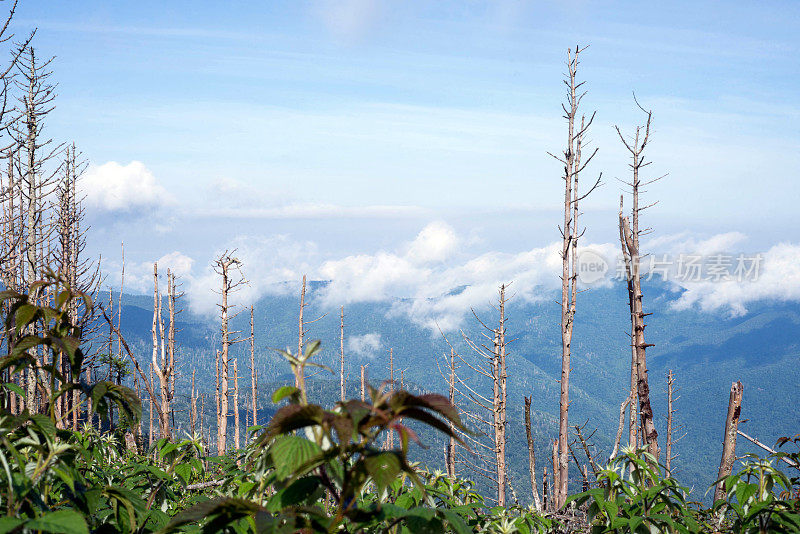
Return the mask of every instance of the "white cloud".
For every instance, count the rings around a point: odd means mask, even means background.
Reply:
[[[381,347],[381,334],[373,332],[361,335],[350,336],[348,339],[347,344],[348,351],[362,358],[373,358]]]
[[[101,210],[115,212],[129,212],[137,210],[148,210],[173,204],[174,200],[164,187],[157,182],[155,177],[142,162],[133,161],[126,165],[121,165],[113,160],[99,166],[91,165],[79,182],[79,186],[86,199],[87,205]]]
[[[420,232],[415,239],[409,246],[406,257],[413,262],[417,263],[440,262],[446,260],[457,248],[459,244],[459,240],[453,228],[441,221],[437,221],[429,224]]]
[[[275,235],[270,237],[240,236],[229,242],[227,249],[230,255],[240,260],[240,271],[247,283],[241,286],[230,298],[233,304],[250,305],[262,295],[286,291],[288,286],[285,282],[301,280],[303,274],[313,273],[312,261],[316,260],[317,248],[314,243],[294,241],[285,235]],[[218,250],[208,261],[202,273],[190,279],[190,304],[194,312],[206,314],[215,313],[221,279],[214,269],[213,262],[224,250]]]
[[[497,300],[499,285],[511,283],[508,295],[529,302],[553,298],[560,285],[560,243],[554,242],[548,245],[514,253],[492,251],[475,254],[457,250],[462,240],[453,229],[441,222],[433,222],[421,230],[413,241],[398,246],[396,250],[386,250],[334,259],[322,259],[315,243],[295,240],[285,235],[267,237],[239,236],[226,247],[242,261],[242,273],[248,281],[231,299],[236,303],[247,306],[265,294],[295,291],[303,274],[314,280],[329,281],[318,297],[320,305],[331,307],[356,302],[390,302],[390,313],[403,315],[434,333],[440,328],[446,332],[461,328],[473,307],[479,314]],[[676,277],[675,259],[681,254],[724,254],[736,262],[737,248],[747,237],[739,233],[725,233],[702,238],[689,234],[660,237],[642,245],[651,254],[643,260],[643,271],[646,277],[650,259],[668,258],[673,262],[665,276],[677,292],[671,305],[677,309],[696,308],[709,312],[722,311],[734,314],[746,313],[748,304],[767,299],[800,301],[800,245],[780,244],[763,253],[757,279],[686,282]],[[171,268],[185,284],[192,309],[201,313],[215,313],[220,281],[212,266],[213,256],[197,273],[194,260],[177,250],[161,257],[158,261],[161,273]],[[594,285],[612,284],[619,252],[618,243],[583,244],[580,248],[608,261],[606,276]],[[126,265],[126,287],[146,291],[152,289],[152,262]],[[347,344],[352,352],[362,355],[380,348],[380,338],[372,334],[351,337]]]
[[[168,269],[177,277],[186,277],[191,275],[192,268],[194,261],[191,257],[185,255],[178,251],[174,251],[161,257],[157,261],[159,268],[159,270],[164,272]]]
[[[674,305],[677,310],[696,306],[705,311],[727,310],[733,315],[744,315],[747,311],[747,305],[761,300],[800,301],[800,245],[783,243],[774,246],[764,253],[756,276],[751,280],[745,279],[741,281],[734,279],[715,281],[684,282],[680,284],[683,292]],[[736,254],[732,258],[733,269],[738,264]],[[745,254],[746,261],[756,255]],[[748,260],[744,267],[748,267],[752,264]]]
[[[153,264],[158,263],[159,279],[165,278],[168,268],[178,278],[177,283],[182,284],[192,281],[192,267],[195,260],[179,251],[173,251],[157,259],[140,262],[126,261],[124,268],[124,290],[143,293],[151,293],[153,289]],[[115,287],[119,287],[122,280],[122,263],[116,260],[103,260],[103,271],[109,273],[111,278],[106,281]]]

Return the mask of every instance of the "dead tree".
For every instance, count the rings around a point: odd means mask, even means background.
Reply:
[[[678,400],[681,396],[675,396],[677,392],[675,385],[675,379],[672,370],[669,370],[667,381],[667,396],[668,400],[667,409],[667,440],[666,447],[665,468],[667,476],[673,476],[674,469],[673,462],[678,456],[672,453],[673,446],[686,436],[686,432],[676,438],[675,434],[684,430],[684,426],[675,422],[674,415],[676,411],[674,408],[674,402]]]
[[[53,247],[51,241],[56,227],[51,213],[47,208],[47,200],[54,191],[61,165],[50,165],[64,145],[57,145],[43,135],[44,120],[54,108],[55,86],[48,82],[52,73],[49,69],[53,58],[40,62],[34,48],[25,43],[16,52],[16,75],[14,82],[19,92],[17,113],[18,117],[11,126],[11,131],[20,149],[19,167],[16,171],[22,182],[21,187],[24,215],[24,239],[19,240],[24,267],[21,272],[23,288],[39,279],[51,263]],[[58,365],[57,361],[48,361],[48,351],[40,351],[37,346],[30,349],[37,362],[34,370],[26,373],[26,406],[33,414],[43,408],[50,394],[50,386],[41,369],[41,365]],[[35,304],[45,303],[49,296],[35,292],[30,296]],[[27,334],[35,334],[35,325],[30,325]]]
[[[578,240],[583,233],[578,227],[579,202],[588,196],[600,183],[600,177],[585,194],[579,194],[579,176],[596,154],[596,148],[585,160],[581,159],[585,136],[594,118],[594,113],[587,119],[583,115],[578,126],[579,106],[586,92],[581,89],[585,82],[577,82],[577,75],[579,56],[585,49],[576,46],[575,50],[569,49],[567,60],[568,75],[564,82],[567,87],[567,103],[562,105],[568,125],[568,134],[566,146],[562,156],[550,155],[563,164],[563,177],[565,184],[564,209],[564,221],[561,229],[562,245],[560,253],[562,262],[561,327],[562,349],[562,365],[560,382],[559,419],[559,459],[556,485],[553,492],[556,508],[561,508],[566,501],[568,490],[568,471],[569,461],[568,438],[569,381],[571,366],[571,345],[576,309],[577,285],[577,260]]]
[[[221,332],[222,347],[217,354],[218,377],[217,381],[218,397],[217,420],[217,451],[220,456],[226,452],[227,423],[229,407],[229,385],[230,351],[231,346],[242,341],[237,332],[231,331],[229,326],[231,321],[239,313],[231,313],[235,307],[229,302],[230,295],[247,282],[241,272],[241,261],[226,251],[217,258],[214,264],[215,272],[221,276],[221,302],[218,306],[220,310]]]
[[[238,401],[239,397],[238,372],[238,359],[233,359],[234,385],[233,403],[234,421],[234,438],[235,450],[240,450],[240,420],[239,405]]]
[[[731,474],[732,469],[735,458],[736,441],[741,412],[741,408],[743,393],[743,387],[741,382],[737,381],[732,384],[730,394],[723,439],[723,449],[717,479],[721,479]],[[720,481],[716,484],[714,499],[716,501],[725,498],[725,492],[724,481]]]
[[[166,336],[162,314],[162,296],[159,291],[158,280],[158,265],[154,263],[153,273],[154,279],[154,313],[151,333],[153,345],[152,358],[153,369],[159,382],[160,403],[159,418],[160,436],[171,440],[173,422],[172,402],[175,392],[175,345],[176,299],[181,296],[176,294],[175,277],[168,268],[167,273],[167,297],[169,325]]]
[[[345,367],[344,342],[344,309],[342,305],[340,312],[340,400],[344,403],[346,396],[346,383],[344,367]]]
[[[251,379],[251,399],[252,421],[253,426],[257,426],[257,386],[258,382],[257,371],[255,365],[255,345],[254,322],[254,308],[251,304],[250,311],[250,327],[251,331],[250,336],[250,357]]]
[[[631,376],[636,378],[636,391],[641,430],[646,448],[657,460],[659,456],[658,435],[655,425],[651,403],[646,361],[646,348],[654,345],[646,343],[644,333],[645,327],[644,318],[648,315],[643,310],[643,295],[641,285],[640,263],[641,255],[639,236],[651,229],[640,229],[639,218],[640,212],[654,205],[640,206],[640,189],[660,179],[664,176],[644,182],[641,181],[640,170],[651,163],[645,161],[644,151],[650,139],[650,127],[653,113],[638,106],[647,116],[645,125],[636,127],[633,138],[630,143],[616,126],[616,130],[622,142],[631,155],[632,161],[629,165],[632,171],[632,180],[624,183],[632,189],[632,209],[630,222],[623,214],[621,202],[619,217],[620,237],[625,265],[629,296],[629,306],[631,322],[632,366]]]
[[[192,372],[191,394],[190,397],[190,431],[193,437],[196,433],[197,413],[197,401],[195,383],[195,379],[196,369],[193,369]]]
[[[448,363],[448,374],[447,376],[449,396],[448,397],[451,405],[456,405],[455,390],[456,371],[457,369],[455,352],[451,347]],[[450,436],[446,448],[445,462],[448,476],[452,479],[456,478],[456,442],[455,438]],[[451,431],[455,432],[455,428],[450,422]]]
[[[454,349],[454,354],[463,373],[454,373],[454,391],[461,402],[456,402],[464,420],[474,427],[476,434],[460,433],[461,437],[469,445],[470,450],[459,446],[456,451],[456,463],[469,471],[486,479],[497,489],[497,504],[504,507],[506,500],[507,477],[506,454],[506,409],[507,401],[506,378],[506,327],[505,306],[507,302],[505,284],[500,286],[498,309],[500,317],[498,326],[493,328],[487,325],[473,312],[474,316],[483,329],[484,343],[475,342],[462,331],[462,338],[472,350],[474,358],[467,358]],[[446,375],[440,367],[439,372],[446,379]]]
[[[536,510],[542,512],[542,507],[537,486],[535,453],[531,422],[531,397],[524,396],[524,422],[528,449],[529,465],[529,469],[533,499]]]
[[[323,318],[326,314],[310,321],[305,320],[305,309],[309,304],[306,299],[307,283],[307,277],[303,274],[300,297],[300,303],[298,325],[298,356],[302,356],[306,336],[308,333],[307,326],[316,322]],[[299,369],[295,374],[295,387],[305,392],[305,381],[307,377],[303,373],[303,369]]]
[[[609,462],[613,460],[617,456],[621,440],[624,427],[626,409],[628,406],[633,404],[635,398],[632,392],[621,404],[620,406],[619,425],[613,447],[609,458]],[[634,408],[631,408],[631,420],[635,422]]]
[[[362,364],[360,367],[360,398],[362,402],[365,401],[366,379],[365,368],[366,366]]]
[[[394,376],[394,367],[393,350],[391,347],[389,350],[388,373],[388,385],[389,389],[392,393],[395,391]],[[385,445],[386,450],[394,450],[394,432],[389,432],[387,435]]]

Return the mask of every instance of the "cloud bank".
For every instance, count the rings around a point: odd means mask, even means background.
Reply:
[[[247,306],[263,295],[294,291],[304,273],[312,280],[327,281],[313,298],[324,307],[332,308],[353,303],[374,302],[389,303],[389,314],[400,314],[433,332],[455,330],[462,326],[471,309],[484,309],[496,301],[500,284],[511,284],[509,292],[514,298],[529,302],[555,298],[560,285],[560,242],[513,253],[492,251],[475,253],[452,227],[442,221],[434,221],[423,227],[413,239],[392,249],[338,258],[321,258],[316,243],[296,241],[285,235],[265,237],[240,236],[230,242],[228,250],[242,261],[242,274],[247,282],[234,297],[236,302]],[[741,315],[747,313],[748,305],[763,300],[800,301],[800,245],[783,243],[747,257],[758,258],[758,273],[742,281],[728,276],[717,280],[681,279],[674,261],[665,269],[651,272],[667,281],[675,292],[670,305],[675,309],[695,308],[704,311]],[[683,255],[702,254],[704,258],[725,257],[735,261],[737,248],[747,237],[735,232],[702,237],[685,233],[659,237],[643,244],[643,249],[652,252],[642,263],[644,276],[648,278],[649,260],[659,263],[660,258],[677,258]],[[173,269],[183,283],[194,311],[207,314],[215,313],[219,278],[212,266],[213,256],[199,269],[199,262],[175,250],[158,259],[160,272]],[[619,245],[615,243],[583,244],[582,251],[591,251],[590,258],[600,258],[607,262],[608,271],[591,285],[610,285],[617,273]],[[147,291],[152,287],[152,262],[126,265],[126,287]],[[348,349],[356,355],[370,357],[381,348],[381,338],[375,332],[348,338]]]
[[[150,210],[171,205],[175,202],[172,196],[156,179],[150,170],[141,161],[132,161],[125,166],[113,160],[98,166],[92,165],[80,179],[79,186],[89,206],[105,212],[132,212],[144,210]]]

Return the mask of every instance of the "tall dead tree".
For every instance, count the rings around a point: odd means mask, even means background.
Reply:
[[[476,434],[460,433],[463,440],[469,445],[470,449],[459,447],[456,452],[456,464],[461,465],[467,470],[488,480],[497,489],[497,503],[501,506],[505,505],[508,482],[506,460],[507,393],[506,382],[506,327],[505,306],[507,302],[505,284],[500,286],[498,308],[500,319],[497,327],[490,327],[473,312],[483,329],[484,343],[475,342],[462,331],[462,337],[474,354],[474,358],[468,358],[454,350],[454,354],[463,373],[456,373],[454,368],[453,388],[456,395],[463,402],[456,402],[464,420],[474,427]],[[440,366],[440,374],[448,379]]]
[[[346,385],[345,372],[344,368],[345,366],[344,343],[344,308],[342,305],[340,312],[340,399],[343,403],[346,397]]]
[[[255,365],[255,343],[254,320],[254,308],[251,304],[250,311],[250,357],[251,379],[251,399],[252,421],[253,426],[257,426],[257,388],[258,380],[257,371]]]
[[[222,347],[217,353],[218,378],[217,383],[218,397],[217,420],[217,450],[220,455],[226,453],[227,422],[229,407],[229,386],[230,352],[231,346],[241,341],[236,332],[230,330],[230,322],[238,313],[232,313],[234,307],[229,300],[231,293],[247,283],[241,272],[241,261],[226,251],[217,258],[214,264],[215,272],[221,276],[221,302],[218,306],[220,310],[221,334]]]
[[[524,424],[525,426],[529,460],[529,469],[534,506],[537,511],[542,511],[542,507],[537,486],[535,453],[531,422],[531,397],[524,396]]]
[[[456,373],[457,367],[456,362],[455,351],[451,347],[448,363],[448,372],[447,376],[449,399],[451,405],[456,406],[455,389]],[[452,479],[456,478],[456,440],[452,435],[448,440],[446,448],[445,462],[448,476]],[[455,427],[450,422],[451,431],[455,434]]]
[[[233,403],[234,423],[234,440],[235,450],[239,450],[241,445],[240,438],[240,423],[239,402],[238,367],[238,359],[233,359],[234,385]]]
[[[303,275],[301,287],[298,326],[298,356],[302,355],[306,337],[308,333],[307,326],[315,323],[327,315],[325,314],[313,320],[309,321],[305,319],[305,309],[309,304],[306,298],[307,288],[307,276]],[[305,392],[305,381],[307,377],[303,373],[303,369],[299,369],[295,374],[295,387]]]
[[[196,431],[197,415],[197,397],[195,385],[195,380],[196,368],[193,368],[192,373],[191,391],[190,398],[190,431],[193,437]]]
[[[743,393],[743,387],[741,382],[737,381],[732,384],[730,394],[723,439],[723,449],[717,479],[721,479],[731,474],[732,469],[735,458],[736,441],[740,419]],[[716,486],[714,497],[715,501],[725,498],[725,492],[724,481],[719,481]]]
[[[53,248],[51,244],[55,228],[53,217],[47,209],[47,200],[54,191],[61,165],[50,165],[62,148],[43,135],[44,120],[54,108],[55,86],[49,83],[50,68],[53,58],[40,61],[34,48],[25,43],[17,50],[16,75],[14,82],[19,93],[17,112],[18,117],[11,126],[11,131],[20,150],[16,173],[21,179],[21,195],[24,223],[19,227],[24,233],[24,239],[20,238],[18,245],[22,248],[21,252],[23,267],[20,272],[22,288],[39,279],[51,262]],[[26,408],[33,413],[42,409],[49,395],[50,385],[40,370],[26,372]],[[57,361],[48,361],[48,351],[41,351],[34,346],[31,350],[39,368],[43,365],[57,365]],[[31,298],[37,304],[44,303],[47,296],[35,291]],[[27,334],[35,334],[35,325],[30,325]]]
[[[395,390],[394,371],[394,367],[393,350],[391,347],[389,350],[388,375],[388,382],[389,390],[393,393]],[[394,432],[388,432],[385,444],[387,450],[392,450],[394,447]]]
[[[151,333],[153,345],[152,358],[152,368],[158,378],[160,398],[159,425],[161,437],[172,439],[173,417],[172,403],[175,393],[175,327],[177,311],[176,306],[176,300],[181,296],[176,293],[175,277],[168,268],[167,273],[167,301],[169,325],[166,335],[162,315],[162,296],[159,291],[157,263],[154,263],[153,273],[154,279],[154,313]]]
[[[588,196],[600,183],[599,177],[584,195],[579,193],[579,176],[597,153],[596,148],[585,160],[581,159],[585,136],[594,118],[594,113],[587,119],[582,115],[578,125],[579,107],[586,92],[581,89],[584,83],[576,81],[580,55],[586,48],[577,47],[568,50],[567,63],[568,74],[564,82],[567,87],[567,102],[561,105],[568,125],[568,134],[566,148],[561,156],[550,155],[563,164],[563,177],[565,184],[564,209],[564,221],[561,229],[562,245],[560,253],[562,261],[561,328],[562,347],[561,354],[562,364],[560,381],[558,457],[558,472],[553,474],[557,482],[553,492],[556,508],[561,508],[567,499],[569,456],[568,443],[569,425],[568,421],[569,399],[569,382],[571,367],[571,346],[576,308],[577,286],[577,260],[578,240],[583,233],[578,227],[579,202]]]
[[[635,394],[638,399],[638,407],[643,444],[651,455],[658,459],[660,453],[651,402],[646,360],[646,348],[654,345],[646,343],[644,332],[646,325],[643,321],[648,314],[643,312],[643,296],[641,284],[641,251],[639,241],[641,235],[651,229],[641,229],[639,218],[641,212],[655,204],[640,206],[640,193],[642,188],[662,178],[663,176],[647,181],[642,182],[640,170],[651,163],[645,161],[644,151],[650,139],[650,131],[652,112],[638,106],[646,115],[646,122],[644,126],[637,126],[633,137],[630,141],[624,137],[619,128],[615,127],[620,139],[631,155],[632,160],[629,166],[632,172],[632,180],[624,183],[631,188],[632,198],[632,207],[631,218],[623,216],[622,198],[620,202],[619,225],[621,243],[628,287],[631,328],[632,365],[631,374],[632,383],[635,376]],[[633,412],[636,403],[632,403],[631,410]]]

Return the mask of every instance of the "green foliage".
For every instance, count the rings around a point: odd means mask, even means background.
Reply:
[[[599,487],[570,497],[567,502],[574,502],[578,505],[589,504],[587,513],[592,522],[592,532],[628,532],[632,533],[647,532],[701,532],[696,512],[686,500],[687,489],[680,487],[673,477],[664,476],[655,459],[645,449],[635,450],[627,448],[602,471],[597,480]]]

